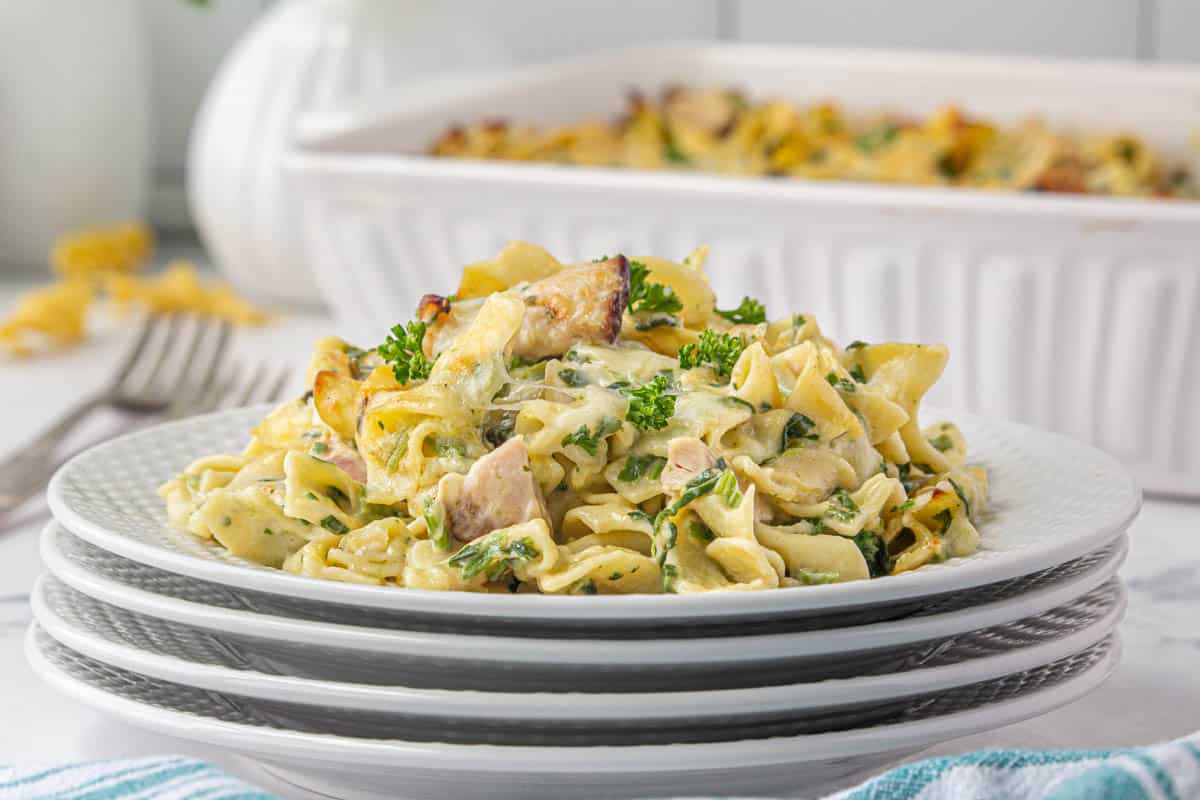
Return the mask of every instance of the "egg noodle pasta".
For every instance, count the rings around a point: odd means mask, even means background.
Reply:
[[[433,156],[605,167],[691,171],[736,175],[961,187],[981,189],[1196,199],[1200,191],[1186,153],[1173,164],[1141,138],[1126,133],[1074,132],[1055,128],[1036,118],[1009,125],[967,114],[952,104],[925,116],[878,112],[851,116],[834,103],[799,104],[780,99],[752,99],[738,90],[718,87],[669,86],[656,99],[632,90],[624,114],[613,120],[582,120],[571,124],[541,127],[498,117],[449,128],[429,148]]]
[[[832,343],[809,314],[796,313],[769,322],[763,304],[749,297],[732,309],[720,309],[703,268],[708,250],[700,248],[681,263],[650,257],[603,256],[591,262],[564,266],[540,247],[516,241],[491,260],[468,265],[455,295],[423,297],[414,320],[395,326],[385,342],[368,351],[331,337],[317,343],[308,369],[309,392],[274,409],[256,428],[242,453],[205,456],[159,488],[171,523],[253,561],[313,578],[389,586],[462,591],[592,594],[774,589],[875,578],[974,553],[989,490],[985,470],[967,463],[966,440],[950,421],[920,428],[919,401],[942,373],[949,354],[943,345]]]

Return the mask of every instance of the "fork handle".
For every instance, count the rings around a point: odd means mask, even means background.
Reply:
[[[49,481],[58,465],[56,454],[65,439],[89,413],[104,404],[103,397],[89,397],[73,406],[51,425],[0,461],[0,513],[11,511],[42,490]]]

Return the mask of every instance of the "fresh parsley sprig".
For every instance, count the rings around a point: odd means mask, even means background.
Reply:
[[[672,288],[663,284],[648,281],[649,268],[642,262],[630,259],[630,288],[628,304],[629,311],[633,313],[644,312],[655,312],[674,313],[682,310],[683,304]]]
[[[745,296],[737,308],[730,310],[715,309],[716,314],[736,324],[757,324],[766,322],[766,313],[764,305],[756,299]]]
[[[670,384],[664,376],[658,375],[651,381],[629,392],[629,403],[625,419],[641,430],[658,430],[666,427],[675,411],[676,397],[669,393]]]
[[[393,372],[397,381],[404,384],[427,379],[430,374],[433,362],[425,357],[423,350],[423,341],[427,325],[423,322],[415,321],[408,323],[407,327],[398,324],[392,328],[384,343],[377,348],[379,355],[392,366]]]
[[[680,366],[686,370],[706,364],[713,367],[720,377],[728,377],[741,354],[747,346],[747,342],[741,337],[730,334],[719,334],[708,328],[700,334],[698,342],[682,346],[679,352]]]

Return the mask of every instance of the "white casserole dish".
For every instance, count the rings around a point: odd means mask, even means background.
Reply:
[[[1097,443],[1127,462],[1150,491],[1200,497],[1200,203],[839,183],[437,159],[422,154],[432,139],[451,123],[495,116],[547,124],[618,112],[631,85],[652,92],[669,83],[738,85],[752,93],[809,101],[833,98],[852,111],[889,108],[920,114],[952,101],[993,120],[1016,121],[1035,111],[1057,126],[1134,132],[1172,159],[1187,159],[1191,132],[1200,128],[1200,68],[729,45],[634,49],[516,72],[472,84],[306,118],[288,169],[305,202],[305,239],[319,262],[317,279],[348,335],[372,345],[394,323],[409,318],[420,294],[451,291],[460,265],[493,255],[510,238],[539,242],[563,259],[584,259],[615,251],[681,258],[699,243],[711,244],[710,274],[727,306],[746,293],[763,299],[773,315],[799,311],[815,314],[826,331],[840,339],[944,341],[954,354],[946,376],[929,396],[932,402],[1025,421]]]

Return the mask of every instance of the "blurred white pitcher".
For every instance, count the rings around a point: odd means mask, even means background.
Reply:
[[[306,111],[329,108],[381,91],[411,85],[416,77],[475,68],[499,60],[483,25],[455,4],[424,0],[287,0],[276,5],[252,26],[227,56],[207,93],[193,129],[188,164],[189,200],[196,225],[217,266],[244,292],[279,301],[306,304],[320,303],[302,242],[299,202],[287,186],[279,164],[288,149],[295,122]]]

